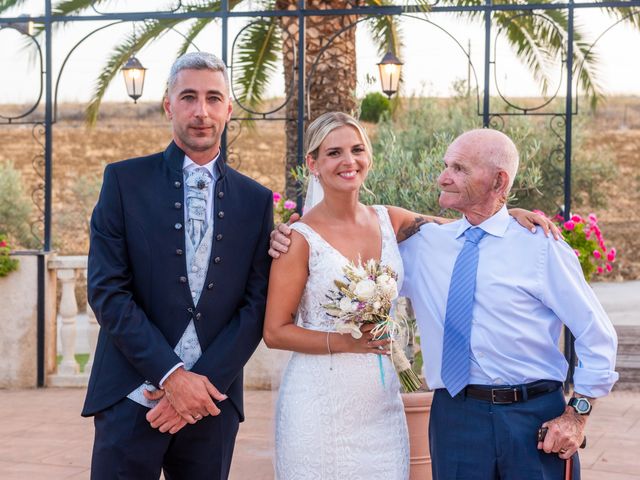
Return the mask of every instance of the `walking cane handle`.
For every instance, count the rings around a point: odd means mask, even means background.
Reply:
[[[538,439],[537,437],[538,442],[543,442],[545,438],[548,431],[548,427],[541,427],[538,431]],[[586,435],[585,435],[581,444],[579,448],[583,449],[585,448],[587,444],[587,440]]]

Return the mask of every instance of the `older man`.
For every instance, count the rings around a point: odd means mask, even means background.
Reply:
[[[427,224],[400,246],[405,268],[404,294],[412,299],[420,330],[427,383],[435,392],[429,428],[434,479],[554,479],[563,476],[564,460],[574,456],[583,439],[584,428],[595,398],[608,394],[619,375],[614,371],[617,339],[613,327],[584,278],[574,251],[564,242],[551,240],[540,233],[531,236],[507,215],[505,203],[517,171],[519,157],[514,143],[501,132],[486,129],[469,131],[453,141],[444,158],[445,168],[438,181],[441,188],[440,205],[463,213],[463,219],[445,225]],[[566,375],[568,365],[557,346],[563,324],[576,336],[576,351],[580,361],[574,373],[575,391],[567,406],[560,386]],[[549,427],[545,442],[537,442],[537,431],[542,426]],[[574,461],[574,478],[579,478],[579,463]]]
[[[206,52],[184,54],[172,65],[164,108],[173,128],[173,141],[164,152],[107,165],[102,190],[92,217],[88,275],[88,296],[101,328],[83,414],[94,417],[95,431],[91,479],[158,479],[163,469],[166,479],[227,479],[239,422],[243,419],[242,369],[261,339],[270,259],[267,254],[269,232],[272,227],[272,196],[269,190],[228,167],[220,151],[221,136],[232,112],[226,68],[221,60]]]
[[[518,152],[512,141],[499,131],[484,129],[464,133],[451,144],[444,158],[445,168],[438,180],[441,189],[440,206],[462,212],[463,219],[440,225],[423,216],[416,216],[413,224],[401,229],[398,238],[410,237],[400,244],[405,274],[402,294],[411,297],[420,329],[426,381],[435,392],[429,429],[434,480],[514,480],[562,478],[566,458],[577,458],[576,452],[583,439],[585,425],[595,399],[608,394],[619,375],[614,370],[617,341],[615,331],[583,275],[574,251],[564,242],[546,237],[540,228],[533,236],[509,216],[505,204],[518,168]],[[568,366],[557,346],[563,325],[568,326],[576,338],[576,350],[580,360],[574,375],[575,391],[567,406],[561,388]],[[270,253],[274,257],[287,250],[286,228],[280,227],[280,234],[273,235]],[[542,425],[549,429],[544,442],[537,442],[537,432]],[[573,461],[574,479],[579,479],[579,461]]]

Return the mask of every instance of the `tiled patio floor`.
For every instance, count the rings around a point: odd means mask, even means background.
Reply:
[[[92,420],[81,418],[79,414],[84,396],[83,389],[0,390],[0,480],[27,480],[88,479],[93,433]],[[598,402],[587,428],[589,447],[580,454],[583,468],[582,480],[640,480],[640,393],[615,392]],[[237,441],[231,476],[232,480],[268,480],[273,478],[272,451],[274,393],[249,390],[246,394],[246,409],[247,421],[241,425]]]

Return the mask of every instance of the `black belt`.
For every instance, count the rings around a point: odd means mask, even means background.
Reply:
[[[526,384],[503,387],[495,387],[480,385],[468,385],[464,390],[466,396],[472,398],[489,402],[493,404],[509,404],[519,402],[523,402],[541,395],[555,391],[563,384],[557,381],[542,380]]]

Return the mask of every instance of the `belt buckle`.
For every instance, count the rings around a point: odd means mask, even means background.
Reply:
[[[491,398],[492,404],[510,404],[518,401],[519,390],[516,388],[499,388],[495,389],[491,389]],[[513,392],[514,396],[512,400],[500,401],[496,399],[496,394],[499,392]]]

